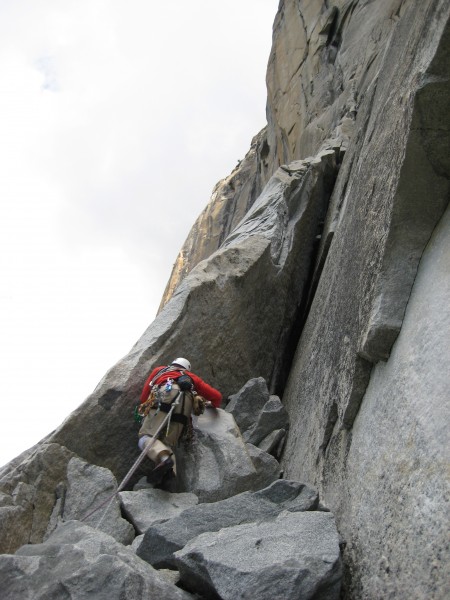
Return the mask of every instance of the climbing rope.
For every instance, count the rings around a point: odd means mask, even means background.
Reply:
[[[85,521],[103,507],[107,502],[108,504],[101,518],[95,528],[98,529],[104,518],[111,503],[115,496],[117,496],[120,491],[122,491],[146,456],[149,449],[153,446],[157,439],[159,434],[167,423],[169,423],[174,410],[179,403],[181,392],[179,393],[172,403],[169,411],[153,436],[152,440],[142,451],[138,458],[127,473],[115,492],[96,507],[81,519],[82,522]]]

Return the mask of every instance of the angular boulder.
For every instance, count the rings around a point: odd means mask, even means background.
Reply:
[[[17,461],[8,469],[4,469],[0,481],[0,553],[13,552],[22,545],[28,543],[40,543],[44,538],[56,499],[55,489],[61,481],[65,480],[67,463],[75,455],[64,447],[54,443],[43,443],[26,453],[22,462]]]
[[[182,585],[207,597],[219,597],[223,600],[236,600],[254,598],[261,600],[272,600],[277,597],[286,600],[310,599],[339,600],[342,569],[338,535],[332,513],[302,512],[295,513],[283,512],[275,520],[229,527],[214,533],[205,533],[194,539],[174,555],[176,564],[180,572]]]
[[[176,454],[179,491],[188,491],[194,493],[199,498],[199,502],[214,502],[229,497],[246,490],[264,487],[279,477],[279,470],[274,468],[273,462],[267,463],[267,471],[261,459],[261,451],[254,453],[257,460],[257,467],[254,463],[232,415],[220,409],[209,409],[196,420],[193,440],[184,446],[177,447]],[[267,455],[270,459],[275,460]]]
[[[253,426],[243,434],[245,441],[254,445],[259,445],[259,443],[276,429],[287,429],[289,425],[289,416],[280,399],[276,396],[270,396],[269,400],[264,405],[257,417]]]
[[[251,485],[249,485],[247,489],[255,491],[266,487],[279,478],[281,474],[281,469],[280,465],[276,459],[256,446],[248,443],[245,445],[256,471],[256,476],[251,481]]]
[[[256,416],[260,413],[270,396],[265,379],[261,377],[249,379],[245,384],[238,392],[230,396],[225,410],[233,415],[243,435],[249,429],[254,426],[256,420]]]
[[[77,521],[72,521],[60,525],[47,541],[41,544],[23,546],[13,555],[0,555],[0,577],[3,600],[31,600],[46,599],[84,600],[91,598],[97,600],[135,600],[139,598],[160,598],[166,600],[188,600],[193,597],[170,583],[155,570],[136,556],[131,550],[118,543],[110,536]]]
[[[286,435],[286,429],[275,429],[258,444],[258,448],[271,455],[278,460],[280,458]]]
[[[270,395],[266,382],[262,377],[250,379],[236,394],[231,396],[225,410],[233,415],[239,427],[245,441],[254,445],[258,445],[261,441],[272,433],[275,429],[287,429],[289,424],[289,417],[287,412],[278,396]]]
[[[119,493],[120,500],[124,513],[135,528],[138,534],[142,534],[154,523],[160,521],[165,521],[173,518],[182,512],[198,503],[198,497],[191,493],[172,493],[158,489],[144,489],[137,491],[127,491]]]
[[[130,544],[135,536],[134,528],[129,522],[122,518],[118,496],[114,496],[92,515],[88,516],[90,512],[100,505],[117,491],[117,482],[110,470],[90,464],[74,456],[69,462],[67,468],[67,488],[58,518],[64,521],[68,521],[76,519],[85,519],[86,523],[110,535],[123,544]],[[55,523],[55,512],[52,519]]]
[[[184,511],[174,518],[168,521],[155,524],[146,531],[137,552],[140,557],[157,567],[174,567],[173,553],[183,547],[191,540],[202,533],[216,531],[222,528],[249,522],[273,519],[282,512],[286,510],[292,512],[315,510],[318,505],[318,495],[317,491],[302,483],[284,480],[277,480],[268,487],[257,492],[245,492],[218,502],[201,504]]]

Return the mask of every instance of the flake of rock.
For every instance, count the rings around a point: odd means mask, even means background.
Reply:
[[[138,534],[142,534],[147,529],[155,522],[167,520],[177,516],[180,512],[197,504],[199,499],[195,494],[189,493],[172,493],[157,489],[143,489],[139,491],[127,491],[119,493],[121,503],[125,514],[129,520],[134,526]]]
[[[213,255],[198,264],[181,283],[170,299],[127,356],[110,369],[91,396],[51,435],[51,440],[63,444],[89,462],[108,466],[120,480],[127,472],[132,459],[138,455],[136,445],[137,425],[130,417],[130,409],[140,392],[150,370],[157,364],[163,364],[177,353],[186,351],[199,376],[222,392],[225,397],[240,389],[255,373],[277,385],[285,375],[284,354],[298,305],[306,293],[314,256],[313,247],[320,223],[324,219],[329,198],[338,171],[337,154],[332,146],[327,151],[289,165],[289,173],[279,168],[245,216]]]

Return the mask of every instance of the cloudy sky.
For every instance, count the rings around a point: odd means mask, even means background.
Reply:
[[[278,0],[173,0],[167,3],[145,0],[0,0],[0,385],[0,466],[29,447],[55,428],[91,392],[109,367],[126,354],[154,317],[175,257],[197,215],[205,206],[215,183],[229,173],[248,150],[251,138],[265,125],[265,74]]]

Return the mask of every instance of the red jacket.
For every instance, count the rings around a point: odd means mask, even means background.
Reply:
[[[194,383],[194,387],[196,392],[207,400],[211,402],[213,406],[217,408],[220,406],[222,399],[222,394],[217,390],[203,381],[200,377],[189,371],[183,369],[182,372],[190,376]],[[148,398],[150,391],[150,383],[153,379],[165,366],[159,366],[153,369],[146,381],[141,394],[141,403],[145,402]],[[164,372],[152,382],[154,384],[161,385],[170,378],[174,379],[180,376],[180,371],[182,370],[174,368]]]

